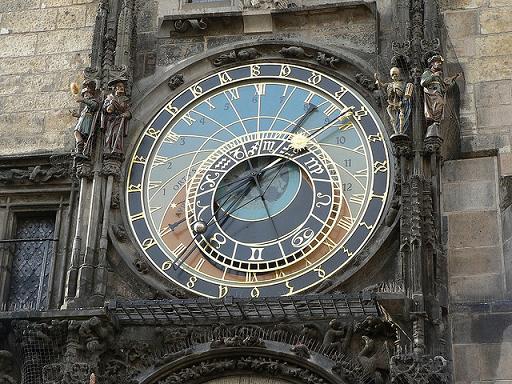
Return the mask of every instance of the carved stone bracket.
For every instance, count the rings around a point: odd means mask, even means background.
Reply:
[[[121,172],[122,154],[117,153],[113,153],[104,157],[101,173],[106,176],[113,176],[116,178],[120,178]]]
[[[88,161],[83,161],[79,163],[78,162],[76,169],[76,177],[79,178],[92,179],[93,175],[93,169],[92,164]]]
[[[180,19],[175,21],[174,23],[174,27],[177,33],[178,32],[183,33],[188,31],[191,29],[198,31],[206,30],[208,27],[208,23],[206,19],[205,18],[202,18],[198,19]]]
[[[396,157],[400,157],[403,156],[407,158],[411,157],[412,149],[412,142],[409,136],[405,134],[393,134],[390,139],[393,145],[393,152]]]

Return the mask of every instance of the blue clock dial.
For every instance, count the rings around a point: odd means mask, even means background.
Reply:
[[[301,66],[275,63],[262,63],[242,66],[216,73],[195,83],[167,102],[141,135],[132,157],[128,176],[126,200],[131,228],[145,256],[170,280],[196,293],[210,297],[236,296],[249,297],[288,295],[303,291],[333,274],[349,263],[371,237],[382,216],[389,192],[390,166],[385,133],[375,112],[356,92],[339,80]]]

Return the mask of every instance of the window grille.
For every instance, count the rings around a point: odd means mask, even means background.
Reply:
[[[7,310],[43,310],[48,308],[48,288],[54,245],[55,217],[17,217],[17,224],[14,239],[1,242],[12,244],[13,256],[11,266],[10,286],[7,306]]]

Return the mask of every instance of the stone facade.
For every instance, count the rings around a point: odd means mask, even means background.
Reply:
[[[465,87],[461,105],[461,124],[462,150],[468,152],[499,149],[503,156],[505,162],[510,164],[511,128],[510,122],[512,117],[512,49],[512,5],[507,1],[491,1],[446,1],[441,3],[444,8],[444,20],[448,33],[449,39],[448,43],[453,46],[454,52],[464,71]]]
[[[455,381],[462,383],[507,381],[512,379],[511,341],[510,332],[512,325],[510,302],[512,291],[511,269],[512,265],[510,217],[511,135],[510,117],[512,113],[511,30],[512,5],[507,1],[476,1],[444,2],[444,20],[451,45],[465,74],[465,88],[461,96],[461,129],[462,151],[467,153],[466,157],[472,157],[476,154],[491,156],[445,162],[443,169],[443,204],[448,251]]]
[[[54,151],[64,151],[70,148],[72,142],[70,134],[75,120],[68,111],[77,107],[69,90],[70,83],[76,81],[81,82],[81,71],[90,64],[89,56],[91,49],[93,27],[96,15],[97,1],[89,0],[57,0],[27,1],[5,0],[0,5],[0,138],[4,144],[0,150],[1,155]]]
[[[126,145],[130,149],[151,116],[177,88],[218,67],[238,60],[240,49],[257,47],[256,54],[281,61],[280,48],[295,45],[302,47],[292,59],[344,75],[376,105],[383,107],[385,100],[374,87],[373,71],[385,76],[400,51],[393,43],[409,39],[410,25],[396,20],[413,18],[408,2],[312,0],[280,1],[226,1],[192,4],[181,1],[4,0],[0,5],[0,166],[0,239],[9,241],[14,220],[20,209],[56,213],[58,240],[48,308],[40,325],[40,314],[4,311],[0,331],[0,350],[18,348],[26,361],[11,364],[6,353],[0,365],[14,380],[23,374],[26,383],[37,382],[42,376],[52,383],[85,382],[94,371],[103,382],[140,380],[175,383],[207,376],[210,384],[358,383],[366,380],[412,382],[406,372],[430,373],[433,382],[444,382],[445,367],[451,365],[455,384],[512,382],[512,51],[512,6],[509,0],[439,1],[445,29],[442,44],[447,61],[447,73],[460,66],[465,81],[458,81],[461,100],[458,114],[456,97],[450,96],[448,123],[460,131],[460,158],[442,162],[439,192],[436,188],[436,150],[414,147],[415,161],[408,145],[394,147],[398,161],[409,164],[402,169],[402,204],[424,212],[401,211],[402,227],[392,214],[347,281],[323,283],[314,293],[332,294],[372,292],[366,299],[357,298],[355,306],[378,301],[396,321],[394,325],[374,319],[378,311],[354,315],[349,307],[349,314],[328,314],[311,321],[280,317],[281,323],[268,322],[269,313],[248,319],[221,319],[213,325],[211,308],[200,303],[192,310],[206,317],[179,319],[158,300],[168,300],[186,313],[179,300],[189,296],[183,290],[170,288],[132,248],[123,222],[122,156],[103,156],[98,149],[91,162],[73,158],[73,169],[48,157],[49,153],[70,152],[73,146],[72,129],[77,120],[68,111],[77,107],[68,84],[83,81],[82,72],[93,61],[103,97],[116,73],[127,75],[133,110]],[[0,249],[0,292],[6,305],[10,249]],[[435,270],[424,272],[433,287],[414,292],[417,277],[411,272],[414,262]],[[408,247],[424,247],[420,256],[428,262],[414,260]],[[433,222],[438,197],[442,214],[439,229]],[[415,178],[421,162],[430,173],[423,179]],[[427,1],[426,14],[435,19],[435,3]],[[45,369],[29,363],[52,356]],[[318,46],[332,61],[317,60]],[[242,307],[245,303],[230,299],[223,305]],[[220,378],[233,370],[253,373]],[[415,130],[415,143],[423,141],[424,132]],[[451,140],[445,140],[444,154],[453,148]],[[14,318],[28,319],[34,323],[10,322]],[[343,347],[350,358],[334,353]],[[415,126],[423,126],[422,118],[416,115]],[[108,47],[97,53],[100,40]],[[330,325],[328,315],[341,323]],[[437,31],[435,22],[426,35]],[[459,151],[455,150],[447,158],[458,157]],[[424,292],[428,305],[421,307]],[[443,247],[435,250],[440,236]],[[297,307],[308,307],[307,299]]]

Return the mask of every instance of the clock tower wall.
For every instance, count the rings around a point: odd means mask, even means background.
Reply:
[[[44,3],[7,1],[0,9],[0,84],[0,138],[3,144],[0,174],[0,236],[6,245],[27,228],[54,227],[44,255],[54,254],[55,262],[41,280],[37,303],[49,279],[48,307],[29,308],[9,307],[9,271],[15,260],[34,262],[33,251],[6,246],[0,249],[0,288],[2,320],[0,350],[31,343],[36,346],[10,369],[12,377],[26,373],[24,384],[41,381],[60,382],[58,372],[75,372],[83,383],[95,372],[101,383],[134,379],[140,383],[186,383],[192,373],[196,383],[221,384],[348,383],[362,381],[413,383],[406,372],[432,372],[432,381],[447,382],[446,373],[453,367],[455,382],[510,380],[511,316],[510,308],[512,220],[509,130],[510,76],[502,63],[508,63],[510,5],[506,1],[450,2],[419,1],[287,0],[148,1],[136,0],[102,0],[98,11],[96,2],[58,0]],[[365,110],[382,122],[383,134],[372,132],[365,135],[369,149],[382,144],[391,159],[369,162],[368,171],[389,176],[389,189],[365,195],[368,203],[382,201],[382,215],[373,223],[361,220],[354,227],[372,236],[357,250],[317,235],[325,256],[332,247],[351,260],[340,269],[341,260],[327,272],[323,264],[304,261],[304,269],[314,277],[295,295],[296,284],[282,280],[277,300],[260,286],[232,296],[222,283],[200,291],[197,275],[184,275],[203,266],[206,259],[194,259],[182,272],[170,255],[180,254],[187,242],[169,242],[169,259],[157,259],[153,252],[156,242],[142,227],[160,206],[140,205],[144,180],[130,182],[143,165],[146,173],[162,165],[156,148],[141,156],[142,141],[155,140],[161,127],[153,126],[154,116],[175,117],[188,128],[192,107],[223,109],[200,92],[217,92],[199,82],[211,76],[227,91],[249,83],[261,97],[263,79],[237,78],[229,71],[241,67],[246,72],[275,64],[284,78],[292,67],[309,75],[286,80],[325,96],[316,80],[332,78],[351,89],[364,105],[355,116],[366,123]],[[88,63],[89,52],[93,65],[84,72],[95,79],[102,102],[121,83],[127,95],[115,94],[123,119],[98,119],[100,145],[86,156],[50,157],[39,152],[71,150],[76,119],[68,116],[67,109],[76,104],[66,87]],[[420,78],[430,59],[441,51],[446,58],[445,76],[462,70],[466,76],[447,92],[445,118],[439,125],[444,141],[441,146],[435,126],[427,131]],[[391,124],[389,83],[376,85],[374,73],[380,74],[382,84],[396,65],[412,87],[412,106],[398,110],[410,124],[409,128]],[[249,246],[246,261],[258,261],[267,249]],[[195,99],[177,113],[173,102],[186,93]],[[31,361],[44,361],[43,351],[55,351],[47,368],[30,366]],[[162,227],[162,238],[180,224],[181,216]],[[242,284],[258,282],[256,276],[241,269]],[[351,160],[334,152],[331,157],[348,168]],[[168,131],[167,142],[178,148],[180,138]],[[438,2],[447,30],[435,21]],[[199,221],[185,223],[191,231],[209,224]],[[338,195],[321,194],[318,208]],[[336,216],[338,227],[345,229],[352,224]],[[352,196],[352,205],[363,205],[360,194]],[[216,233],[214,247],[226,244]],[[205,160],[201,166],[210,172],[212,165]],[[10,322],[16,317],[30,322]],[[236,272],[231,283],[239,284]],[[50,322],[56,318],[70,323]]]

